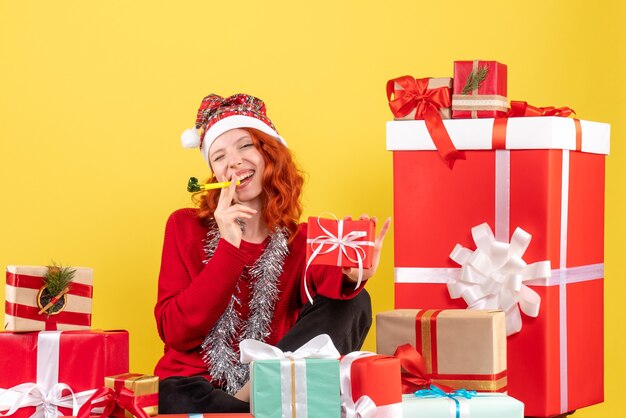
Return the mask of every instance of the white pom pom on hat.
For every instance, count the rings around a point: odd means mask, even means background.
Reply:
[[[184,148],[195,148],[200,146],[201,139],[197,129],[193,128],[187,128],[181,135],[181,143]]]

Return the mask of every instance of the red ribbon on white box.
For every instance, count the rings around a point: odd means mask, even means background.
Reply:
[[[365,395],[361,396],[355,403],[352,396],[351,371],[352,362],[360,358],[377,355],[374,352],[356,351],[348,354],[343,357],[340,362],[340,380],[341,402],[341,418],[402,418],[403,414],[402,403],[397,403],[377,406],[369,396]]]
[[[43,331],[38,333],[37,356],[37,383],[26,383],[15,386],[9,389],[0,389],[0,410],[9,410],[0,416],[8,416],[13,414],[19,409],[25,407],[36,406],[36,411],[30,418],[53,418],[64,415],[58,411],[58,407],[70,408],[75,417],[81,405],[86,402],[95,391],[95,389],[74,393],[70,386],[58,382],[60,359],[59,355],[61,331]],[[62,395],[66,391],[70,394]]]
[[[568,402],[567,329],[567,284],[604,278],[604,263],[584,266],[567,268],[567,236],[569,189],[569,150],[563,149],[562,169],[560,248],[560,266],[551,270],[551,277],[533,279],[526,282],[527,285],[544,286],[559,286],[559,339],[560,361],[560,401],[562,414],[569,411]],[[510,203],[510,153],[509,149],[495,150],[496,156],[495,219],[495,240],[502,242],[508,242],[509,235]],[[400,283],[448,283],[453,280],[457,280],[461,270],[457,268],[395,268],[395,282]]]

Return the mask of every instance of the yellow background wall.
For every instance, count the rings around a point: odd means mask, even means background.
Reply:
[[[47,265],[52,259],[67,265],[93,266],[95,273],[94,327],[130,330],[132,370],[150,373],[163,348],[155,331],[152,309],[155,298],[164,223],[171,210],[191,204],[185,185],[189,175],[205,177],[209,174],[198,151],[181,149],[178,138],[183,129],[192,126],[200,99],[211,91],[224,95],[247,91],[266,100],[269,114],[309,177],[304,198],[307,216],[330,210],[338,215],[368,213],[382,218],[392,214],[391,154],[385,150],[385,122],[391,118],[384,91],[387,79],[402,75],[451,76],[453,59],[495,59],[509,65],[509,97],[540,105],[570,105],[581,118],[612,123],[612,152],[607,161],[606,252],[606,403],[577,412],[578,418],[621,416],[620,383],[626,372],[623,312],[626,268],[623,264],[625,163],[626,57],[624,52],[626,7],[622,1],[527,1],[522,5],[499,1],[464,2],[374,1],[155,1],[61,2],[0,0],[0,269],[9,264]],[[393,233],[388,236],[378,277],[368,285],[377,311],[393,308]],[[365,348],[374,349],[373,332]]]

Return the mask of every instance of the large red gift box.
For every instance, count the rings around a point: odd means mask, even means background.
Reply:
[[[401,374],[401,364],[399,359],[394,357],[379,355],[369,352],[352,352],[342,357],[340,361],[340,377],[342,418],[354,418],[366,416],[373,418],[402,418],[402,397]]]
[[[62,415],[76,415],[79,406],[88,400],[95,390],[103,386],[105,377],[128,372],[129,366],[129,338],[127,331],[43,331],[27,333],[0,332],[0,411],[9,411],[14,407],[20,407],[11,417],[24,418],[32,416],[46,418],[56,417],[56,408]],[[74,405],[72,398],[72,391],[77,400]]]
[[[39,314],[40,310],[43,306],[38,306],[38,296],[44,285],[43,277],[49,269],[43,266],[7,266],[6,279],[5,330],[20,332],[48,330],[90,330],[91,323],[93,284],[93,272],[92,268],[78,267],[72,268],[75,272],[69,291],[64,297],[65,303],[61,310],[52,314],[43,313]]]
[[[521,315],[521,331],[507,338],[508,393],[526,403],[525,415],[547,417],[603,401],[603,326],[604,190],[605,156],[609,150],[610,127],[606,124],[556,117],[523,117],[507,119],[444,120],[456,148],[465,150],[465,160],[458,160],[452,169],[442,162],[422,121],[387,122],[387,148],[394,151],[395,308],[451,309],[467,307],[462,299],[451,299],[447,286],[461,276],[458,264],[449,257],[457,244],[472,250],[476,247],[471,230],[484,222],[495,232],[496,248],[506,248],[514,230],[519,227],[532,236],[530,244],[521,250],[524,263],[550,262],[551,278],[534,278],[518,285],[524,296],[536,292],[540,300],[538,316]],[[499,277],[496,272],[488,272],[491,277]]]
[[[313,217],[308,217],[306,256],[309,265],[335,265],[343,267],[361,267],[367,269],[371,267],[373,259],[373,251],[375,236],[375,223],[371,220],[341,220]]]
[[[507,93],[507,66],[496,61],[486,61],[474,60],[472,61],[455,61],[452,97],[452,118],[487,118],[504,116],[508,112]],[[476,75],[483,72],[484,80],[477,84],[478,89],[469,89],[468,81],[472,78],[476,79]]]

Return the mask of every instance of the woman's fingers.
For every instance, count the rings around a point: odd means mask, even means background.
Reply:
[[[391,221],[391,217],[388,217],[385,221],[383,225],[376,238],[376,244],[379,248],[382,247],[382,244],[387,233],[390,227]],[[376,218],[371,218],[374,219]]]
[[[220,218],[217,220],[225,223],[234,223],[236,218],[243,218],[250,219],[258,211],[242,204],[235,204],[223,209],[215,212],[216,219]]]
[[[233,219],[239,217],[244,217],[249,218],[253,215],[257,213],[257,210],[249,207],[242,204],[234,204],[229,207],[226,212],[230,217],[231,215]]]
[[[231,177],[231,183],[228,187],[221,189],[218,205],[222,203],[226,205],[230,205],[233,201],[235,194],[236,184],[239,179],[234,173]]]
[[[368,214],[363,213],[363,214],[360,215],[359,220],[373,220],[375,224],[376,221],[376,218],[374,217],[370,218]]]

